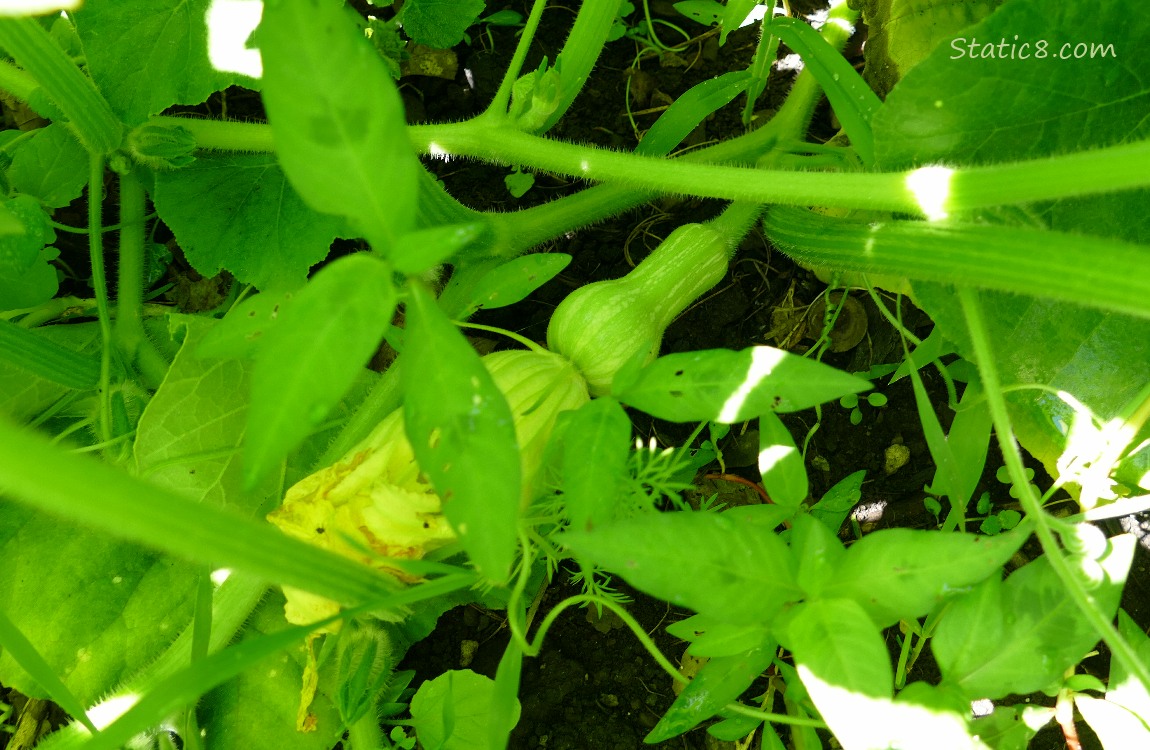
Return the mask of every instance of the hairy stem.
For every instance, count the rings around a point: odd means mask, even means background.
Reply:
[[[145,192],[136,175],[130,173],[120,176],[120,219],[118,284],[117,288],[115,334],[117,344],[129,362],[134,363],[150,387],[157,388],[167,372],[168,364],[147,336],[143,326],[143,283],[146,272],[145,237]]]

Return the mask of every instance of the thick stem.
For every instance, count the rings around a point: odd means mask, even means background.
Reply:
[[[88,151],[104,156],[120,145],[123,127],[91,80],[78,69],[40,23],[38,19],[26,17],[22,18],[0,18],[0,45],[26,69],[67,117],[68,123]]]
[[[783,171],[684,163],[576,145],[470,122],[449,125],[414,126],[408,130],[418,150],[444,157],[470,156],[497,163],[517,164],[594,181],[615,181],[633,190],[684,194],[723,199],[798,206],[818,205],[937,216],[996,206],[1031,202],[1150,186],[1150,141],[1093,150],[1083,153],[987,167],[960,168],[946,174],[916,170],[886,173],[826,173]],[[924,174],[934,182],[929,195],[922,188]]]
[[[31,106],[29,100],[38,85],[35,79],[25,71],[8,61],[0,61],[0,88],[18,99],[26,105]],[[38,114],[44,115],[40,111]]]
[[[759,204],[744,202],[733,202],[717,217],[706,223],[725,236],[728,247],[728,257],[733,256],[739,244],[761,213],[763,207]]]
[[[111,358],[113,338],[101,229],[102,224],[104,159],[102,155],[91,153],[89,161],[89,188],[88,199],[89,251],[92,274],[92,284],[95,294],[102,342],[99,397],[98,437],[101,444],[107,444],[112,438],[111,375]]]
[[[195,137],[197,149],[252,153],[271,153],[276,151],[271,127],[265,123],[243,122],[201,119],[189,117],[156,116],[149,121],[154,124],[170,127],[182,127]]]
[[[385,740],[379,721],[374,711],[369,710],[366,714],[348,728],[348,740],[346,744],[350,750],[384,750],[384,748],[391,747],[390,743]]]
[[[157,388],[167,372],[168,364],[147,336],[143,326],[143,281],[146,273],[145,236],[145,190],[133,172],[120,176],[120,211],[119,256],[115,332],[116,342],[128,361],[134,363],[150,387]]]

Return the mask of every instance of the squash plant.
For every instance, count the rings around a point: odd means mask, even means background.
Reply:
[[[1133,3],[866,3],[873,39],[865,81],[840,54],[859,12],[835,1],[817,29],[792,17],[763,21],[756,61],[689,89],[627,154],[548,138],[583,87],[622,10],[620,0],[586,0],[557,59],[522,71],[546,3],[533,2],[512,61],[485,112],[464,122],[406,126],[392,69],[403,38],[450,48],[483,13],[484,3],[410,0],[376,18],[316,0],[177,0],[6,2],[0,22],[0,88],[41,126],[4,132],[0,251],[0,545],[0,682],[31,697],[51,699],[73,718],[41,747],[227,747],[358,748],[423,747],[505,747],[518,715],[518,677],[558,616],[577,604],[611,608],[675,680],[686,681],[602,583],[607,574],[696,614],[672,627],[706,663],[647,738],[658,743],[706,722],[715,736],[812,745],[829,730],[843,747],[1019,747],[1054,717],[1071,733],[1074,704],[1101,736],[1150,738],[1150,640],[1117,608],[1137,542],[1130,534],[1107,538],[1090,522],[1146,509],[1150,399],[1150,236],[1144,209],[1150,176],[1146,61],[1135,52],[1150,23]],[[758,220],[777,247],[838,284],[910,294],[937,324],[929,340],[904,339],[905,362],[937,471],[931,488],[950,508],[938,531],[879,530],[847,546],[837,533],[860,495],[861,471],[812,499],[802,458],[778,416],[868,390],[867,380],[768,346],[656,355],[667,323],[721,278],[740,237]],[[627,277],[578,290],[557,310],[545,348],[481,359],[458,329],[477,309],[514,305],[560,271],[569,257],[530,249],[666,192],[732,201],[714,222],[681,227]],[[724,510],[656,509],[689,462],[689,451],[634,450],[625,407],[702,427],[760,420],[759,470],[774,504]],[[512,637],[494,679],[452,671],[411,691],[396,661],[448,609],[467,602],[505,610]],[[464,207],[425,169],[419,158],[470,158],[569,175],[595,185],[537,208],[492,214]],[[667,155],[709,114],[743,96],[751,109],[781,39],[805,64],[781,109],[762,127],[673,159]],[[161,251],[148,238],[162,221],[199,274],[231,273],[241,291],[207,314],[188,314],[144,302]],[[988,538],[967,531],[967,511],[993,430],[1026,517],[1011,531]],[[56,211],[80,199],[86,207],[92,297],[58,296]],[[953,353],[972,363],[950,432],[941,429],[917,371]],[[169,111],[235,85],[260,92],[267,123],[178,116]],[[544,613],[532,638],[530,601],[561,560],[579,566],[587,590]],[[806,140],[813,107],[824,93],[844,130],[831,146]],[[1101,639],[1113,657],[1107,685],[1066,676]],[[976,720],[970,703],[1040,690],[1056,695],[1055,708],[1000,706]],[[730,32],[756,3],[682,4]],[[942,682],[906,684],[907,665],[930,644]],[[1055,482],[1037,493],[1022,465],[1019,443],[1046,465]],[[1073,492],[1081,512],[1057,519],[1043,505],[1058,488]],[[1043,554],[1003,578],[1003,567],[1033,534]],[[365,368],[385,338],[400,354],[384,373]],[[881,631],[897,624],[909,635],[894,666]],[[336,238],[360,240],[357,253],[332,254]],[[747,691],[769,669],[766,692]],[[1025,42],[1048,54],[1021,58]]]

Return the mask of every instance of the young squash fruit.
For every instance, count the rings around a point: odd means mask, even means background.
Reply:
[[[608,394],[615,374],[632,358],[642,356],[644,364],[656,358],[666,328],[691,303],[722,280],[727,271],[730,253],[729,238],[709,225],[689,224],[676,229],[646,258],[623,278],[591,283],[576,290],[560,303],[553,314],[547,332],[548,348],[569,358],[584,376],[594,397]]]

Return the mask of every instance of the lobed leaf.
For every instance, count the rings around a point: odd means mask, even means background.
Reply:
[[[86,0],[73,15],[82,44],[89,73],[119,118],[131,127],[175,104],[199,104],[215,92],[236,84],[254,85],[253,78],[222,70],[219,59],[213,62],[209,50],[209,29],[211,0]],[[217,18],[215,22],[236,27],[237,19]],[[214,42],[218,43],[224,27],[216,26]]]
[[[175,171],[156,173],[153,197],[158,212],[171,228],[190,264],[203,276],[211,277],[226,269],[242,283],[252,284],[259,289],[297,288],[305,283],[309,269],[327,256],[333,239],[349,234],[345,221],[313,211],[287,180],[273,155],[201,155],[192,165]]]

